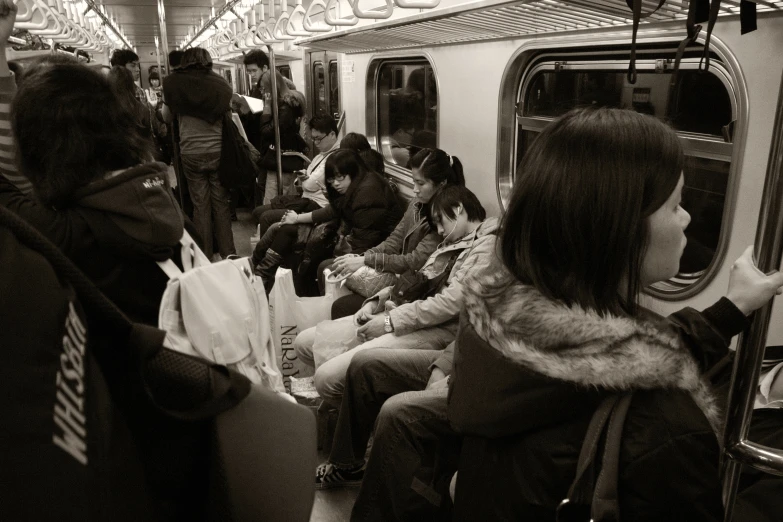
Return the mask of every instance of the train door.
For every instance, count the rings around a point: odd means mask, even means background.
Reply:
[[[307,88],[308,110],[310,117],[320,113],[330,114],[338,122],[342,112],[339,91],[339,59],[337,54],[319,51],[306,53],[305,69]]]

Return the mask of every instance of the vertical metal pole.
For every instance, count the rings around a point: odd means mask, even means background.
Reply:
[[[270,64],[270,80],[272,92],[271,97],[273,119],[275,134],[275,143],[277,174],[277,195],[282,195],[283,186],[282,165],[282,154],[280,136],[279,118],[278,97],[276,79],[277,73],[275,63],[275,55],[272,44],[267,44]]]
[[[731,522],[742,464],[735,459],[732,453],[737,447],[747,440],[752,416],[756,390],[765,349],[767,333],[773,305],[771,301],[755,312],[751,327],[739,340],[732,377],[727,408],[727,418],[724,433],[724,452],[723,474],[724,486],[723,493],[726,510],[725,521]],[[783,78],[780,88],[768,165],[754,246],[755,261],[759,270],[765,273],[778,269],[783,251]]]
[[[163,72],[161,66],[160,49],[160,45],[159,38],[156,34],[155,38],[156,56],[158,69],[158,73],[160,81],[159,85],[162,85]]]
[[[166,19],[165,11],[164,0],[158,0],[158,11],[161,42],[161,47],[164,58],[163,62],[166,64],[166,74],[168,74],[169,70],[168,56],[169,54]],[[163,70],[160,70],[161,80],[162,81],[164,75]]]

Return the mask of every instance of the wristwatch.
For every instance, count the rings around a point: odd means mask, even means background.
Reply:
[[[389,312],[387,312],[389,311],[385,312],[384,323],[384,331],[387,333],[391,333],[395,330],[392,324]]]

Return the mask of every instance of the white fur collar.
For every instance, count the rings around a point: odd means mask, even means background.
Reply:
[[[575,306],[569,307],[545,297],[533,287],[512,279],[498,261],[466,280],[463,296],[469,320],[479,336],[509,359],[534,371],[552,378],[587,386],[619,390],[664,389],[680,389],[689,392],[714,428],[718,428],[720,415],[707,382],[703,380],[697,363],[688,350],[681,345],[674,331],[668,331],[651,322],[625,317],[609,316],[603,317]]]

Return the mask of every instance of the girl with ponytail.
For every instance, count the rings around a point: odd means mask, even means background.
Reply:
[[[365,280],[376,277],[381,282],[384,276],[390,278],[397,274],[418,271],[435,250],[440,240],[436,230],[431,227],[426,218],[429,202],[436,193],[446,186],[465,186],[465,180],[461,161],[455,156],[451,156],[442,150],[433,148],[425,148],[416,153],[410,160],[414,185],[413,190],[414,196],[409,205],[403,218],[389,237],[381,244],[368,250],[361,256],[344,256],[337,258],[332,266],[333,272],[338,276],[350,276],[346,284],[355,292],[336,300],[332,307],[332,318],[335,319],[353,314],[358,311],[367,295],[362,294],[371,292],[360,290],[358,285],[354,284],[360,277]],[[369,287],[366,283],[361,287]]]

